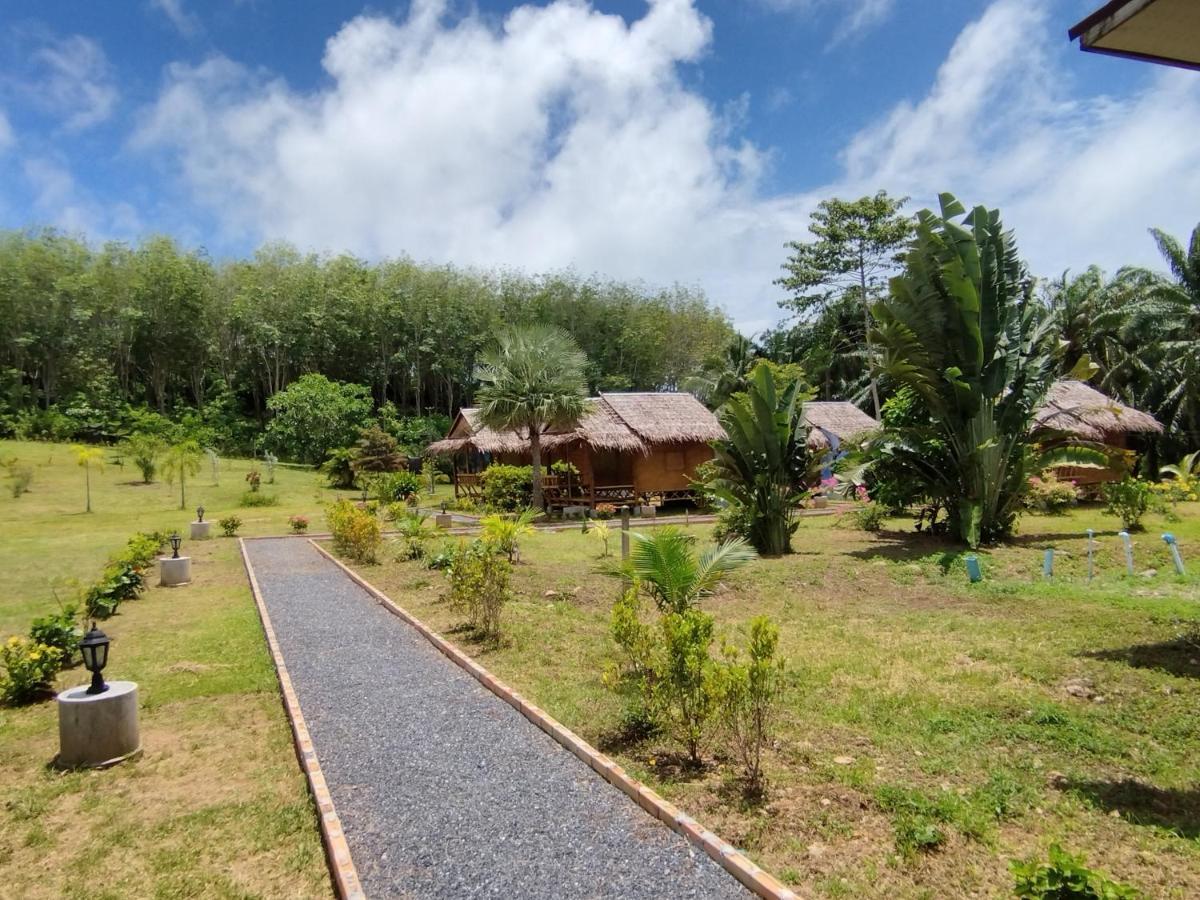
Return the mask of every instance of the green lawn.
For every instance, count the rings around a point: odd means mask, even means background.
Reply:
[[[294,754],[273,671],[235,541],[219,537],[206,542],[185,542],[184,552],[193,556],[193,585],[174,589],[152,588],[101,626],[114,640],[107,677],[139,682],[144,757],[104,772],[58,773],[46,767],[57,750],[56,710],[52,701],[0,713],[0,877],[5,897],[329,897],[331,890],[312,807]],[[92,474],[92,514],[84,513],[84,474],[63,445],[0,442],[0,458],[18,457],[35,468],[30,492],[15,500],[0,480],[0,637],[27,631],[31,618],[55,608],[55,595],[67,601],[98,575],[106,558],[136,530],[177,529],[185,536],[196,505],[203,502],[212,521],[235,512],[245,521],[244,534],[285,533],[289,514],[305,513],[321,528],[320,504],[331,495],[312,471],[278,468],[276,485],[263,484],[262,492],[278,495],[278,506],[238,509],[249,461],[223,461],[217,487],[207,466],[188,488],[188,510],[180,511],[179,486],[141,485],[131,464]],[[88,674],[78,667],[61,673],[58,688],[85,682]]]
[[[736,639],[747,618],[763,612],[778,621],[791,671],[775,745],[769,753],[770,794],[762,806],[742,802],[730,763],[714,741],[704,774],[686,774],[663,739],[628,744],[619,737],[621,700],[601,683],[603,669],[618,660],[606,627],[618,584],[600,570],[600,543],[575,531],[539,534],[526,540],[515,577],[518,598],[505,609],[507,641],[497,648],[473,643],[442,599],[445,577],[416,563],[393,561],[361,569],[367,578],[528,696],[805,894],[831,897],[891,894],[898,897],[1007,896],[1012,891],[1008,860],[1043,852],[1055,840],[1153,896],[1200,897],[1200,647],[1179,638],[1185,620],[1200,621],[1200,504],[1188,504],[1170,526],[1152,515],[1135,543],[1138,575],[1128,580],[1114,521],[1091,507],[1060,518],[1026,517],[1016,541],[981,555],[987,580],[970,586],[959,553],[895,520],[883,535],[866,535],[827,517],[802,520],[792,557],[755,562],[703,605],[717,617],[719,632]],[[1159,534],[1168,527],[1176,533],[1193,575],[1175,577]],[[1087,584],[1085,528],[1097,530],[1096,579]],[[1058,548],[1055,578],[1042,580],[1042,557],[1046,546]],[[916,848],[940,835],[938,849]]]

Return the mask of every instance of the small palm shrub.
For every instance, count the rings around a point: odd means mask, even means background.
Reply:
[[[0,649],[0,697],[6,704],[15,705],[29,702],[48,690],[49,685],[61,667],[63,651],[55,647],[39,643],[29,638],[12,636]]]
[[[1149,509],[1153,494],[1150,484],[1139,479],[1128,477],[1118,482],[1112,482],[1104,485],[1103,492],[1106,513],[1120,518],[1123,528],[1127,531],[1140,530],[1142,518]]]
[[[693,550],[693,539],[676,526],[665,526],[657,529],[650,535],[632,533],[634,544],[630,558],[631,570],[662,612],[681,612],[696,605],[700,599],[711,594],[724,576],[755,559],[758,554],[744,541],[737,538],[715,546],[698,555]]]
[[[1009,865],[1015,877],[1014,893],[1021,900],[1136,900],[1142,895],[1135,888],[1113,880],[1101,873],[1090,869],[1082,856],[1073,856],[1056,843],[1049,847],[1049,861],[1042,861],[1034,858],[1024,861],[1014,861]]]
[[[303,534],[307,532],[310,523],[308,518],[302,515],[292,515],[288,520],[290,528],[293,534]]]
[[[453,607],[467,614],[471,623],[481,637],[494,640],[500,636],[502,607],[510,598],[509,586],[511,566],[496,546],[484,540],[478,540],[461,544],[454,553],[447,571],[450,582],[448,599]]]
[[[344,498],[326,507],[326,516],[332,536],[335,551],[360,563],[373,564],[377,562],[378,552],[382,542],[382,532],[378,518],[372,511],[362,509]]]
[[[514,512],[530,507],[532,492],[532,471],[530,466],[517,466],[498,464],[491,464],[480,475],[480,488],[484,504],[490,510],[504,512]]]
[[[483,539],[496,548],[497,552],[505,554],[510,564],[519,558],[519,541],[535,532],[532,523],[537,513],[533,510],[527,509],[515,517],[496,514],[486,516],[480,521]]]
[[[412,499],[419,499],[421,488],[421,479],[419,474],[406,470],[392,472],[373,476],[370,482],[370,491],[378,502],[385,507],[398,502],[405,503]]]
[[[407,513],[395,519],[395,529],[401,542],[400,558],[410,560],[419,560],[425,557],[426,550],[425,543],[438,533],[436,529],[429,525],[427,516],[411,513]]]
[[[224,536],[229,537],[235,537],[243,524],[242,520],[237,515],[230,515],[219,520],[218,524],[221,529]]]
[[[607,558],[610,554],[610,547],[611,529],[607,522],[603,521],[596,521],[591,523],[588,530],[595,540],[602,544],[603,549],[602,556]]]

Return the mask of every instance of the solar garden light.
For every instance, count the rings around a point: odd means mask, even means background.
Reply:
[[[137,684],[127,681],[105,682],[101,674],[108,661],[110,638],[93,623],[79,645],[84,665],[92,674],[90,685],[81,685],[65,690],[57,696],[60,748],[54,763],[61,768],[106,767],[137,755],[141,750],[138,721]]]
[[[1126,531],[1121,531],[1118,536],[1123,540],[1126,563],[1127,573],[1130,577],[1134,575],[1134,565],[1131,535]]]
[[[173,554],[169,557],[164,556],[159,558],[160,580],[160,586],[175,586],[187,584],[191,581],[190,572],[190,556],[180,556],[179,551],[182,543],[182,539],[178,532],[173,532],[168,540]],[[206,530],[210,523],[203,523]],[[193,523],[194,530],[198,523]]]
[[[197,519],[190,524],[190,538],[193,540],[207,540],[210,536],[211,523],[204,521],[204,517],[205,509],[203,505],[199,505],[196,511]]]
[[[972,554],[965,557],[965,562],[970,582],[977,583],[982,580],[982,576],[979,559],[976,555]]]
[[[1094,529],[1087,529],[1088,540],[1087,545],[1088,569],[1088,578],[1089,582],[1094,578]]]
[[[103,680],[101,673],[107,663],[110,640],[106,634],[96,626],[94,620],[91,628],[80,642],[79,647],[85,668],[92,673],[91,683],[85,692],[89,695],[94,695],[102,693],[109,689]]]

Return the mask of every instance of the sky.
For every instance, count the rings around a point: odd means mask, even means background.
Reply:
[[[909,210],[936,206],[939,191],[1000,209],[1035,274],[1052,277],[1088,266],[1158,265],[1151,225],[1185,237],[1200,220],[1200,74],[1080,52],[1065,32],[1100,0],[539,0],[526,3],[444,0],[375,4],[270,0],[6,0],[0,11],[0,227],[55,226],[97,242],[165,233],[218,259],[249,255],[265,241],[287,240],[306,250],[540,272],[563,269],[661,286],[678,283],[701,288],[748,334],[779,320],[777,279],[789,240],[804,239],[809,215],[820,199],[886,191],[910,198]]]

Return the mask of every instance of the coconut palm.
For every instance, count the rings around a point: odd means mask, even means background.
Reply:
[[[99,447],[89,447],[81,445],[74,445],[71,449],[79,466],[85,469],[86,512],[91,513],[90,494],[90,472],[93,466],[102,472],[104,467],[104,450]]]
[[[697,555],[693,548],[693,540],[676,526],[662,526],[650,535],[631,533],[634,542],[630,556],[630,567],[634,576],[651,595],[662,612],[682,613],[696,605],[700,599],[711,594],[724,576],[756,558],[755,550],[742,539],[734,539],[713,547]]]
[[[573,428],[588,411],[587,390],[584,372],[587,359],[573,338],[561,329],[543,324],[510,329],[500,334],[497,348],[483,355],[475,374],[481,385],[476,395],[481,424],[499,430],[513,430],[529,434],[532,468],[532,506],[538,510],[543,509],[541,447],[542,436],[549,430]]]
[[[1053,449],[1042,451],[1030,435],[1034,418],[1058,372],[1057,322],[1032,300],[1034,283],[1018,256],[1012,234],[1004,230],[998,211],[976,206],[969,214],[953,195],[942,194],[940,216],[926,209],[918,214],[917,234],[905,260],[905,272],[891,281],[889,296],[875,305],[875,343],[883,350],[876,372],[896,384],[911,387],[929,412],[928,424],[888,430],[895,459],[928,487],[927,495],[946,498],[951,528],[971,547],[1010,533],[1029,477],[1055,464],[1104,465],[1107,457],[1096,448],[1056,439]],[[940,443],[945,453],[931,459],[923,452],[932,440]]]
[[[751,340],[737,333],[733,337],[720,355],[707,361],[698,374],[684,380],[683,387],[711,408],[718,408],[734,393],[745,390],[748,376],[755,362],[755,347]]]
[[[198,474],[201,468],[202,454],[201,448],[195,440],[186,440],[174,445],[166,450],[161,467],[168,484],[173,484],[178,477],[181,493],[181,503],[180,510],[186,508],[186,477]]]

